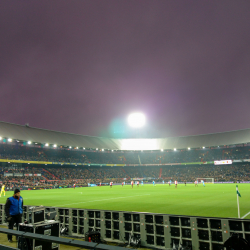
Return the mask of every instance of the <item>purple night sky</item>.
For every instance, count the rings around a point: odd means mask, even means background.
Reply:
[[[23,125],[28,122],[30,126],[66,132],[95,136],[124,137],[133,136],[134,131],[128,130],[125,121],[128,114],[134,111],[141,111],[147,116],[147,125],[142,132],[142,136],[155,137],[182,136],[211,133],[250,128],[250,20],[249,15],[250,1],[221,0],[217,1],[206,1],[128,0],[124,1],[110,0],[42,0],[12,1],[0,1],[0,95],[1,101],[0,120]]]

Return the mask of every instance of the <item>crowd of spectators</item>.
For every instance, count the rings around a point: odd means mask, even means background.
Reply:
[[[82,150],[59,148],[46,148],[26,146],[22,144],[16,144],[16,145],[0,143],[0,159],[9,159],[33,161],[62,162],[60,163],[76,163],[99,164],[153,164],[176,163],[199,162],[230,159],[232,160],[249,159],[250,155],[250,147],[248,146],[243,147],[225,148],[198,149],[170,151],[149,151],[121,152],[123,151],[115,152],[106,152],[98,151],[94,152],[90,151]]]
[[[218,165],[220,166],[213,165],[209,165],[187,166],[188,165],[180,166],[175,166],[171,167],[167,166],[162,169],[162,173],[161,177],[164,178],[171,179],[179,181],[184,182],[184,181],[191,182],[198,178],[214,178],[214,182],[225,182],[250,181],[250,164],[236,164],[234,165]]]
[[[173,163],[204,162],[218,160],[224,160],[229,159],[234,160],[249,159],[250,147],[246,146],[242,147],[203,149],[168,151],[120,152],[93,152],[80,150],[58,149],[25,146],[21,144],[6,144],[0,143],[0,159],[12,159],[19,160],[70,163],[86,163],[89,165],[83,166],[76,166],[54,165],[46,166],[46,164],[33,166],[19,167],[19,164],[9,164],[0,166],[0,182],[4,182],[11,187],[12,186],[21,185],[29,187],[41,186],[50,187],[57,185],[71,185],[74,183],[85,186],[89,183],[103,183],[111,181],[119,182],[133,178],[146,178],[158,180],[176,180],[180,182],[193,182],[197,178],[214,178],[215,181],[220,182],[250,181],[250,168],[249,164],[243,163],[216,166],[211,164],[185,165],[160,165],[158,164]],[[104,166],[91,166],[90,164],[153,164],[155,166],[116,166],[112,167]],[[15,177],[15,173],[22,175]],[[31,174],[26,177],[25,174]]]
[[[23,167],[0,167],[0,181],[10,187],[17,186],[38,187],[36,186],[50,187],[58,185],[66,186],[75,184],[85,186],[89,183],[107,183],[111,181],[118,183],[120,183],[125,180],[129,181],[133,178],[144,178],[144,179],[160,181],[165,180],[166,182],[170,181],[187,182],[193,182],[198,178],[214,178],[215,182],[245,182],[250,181],[250,164],[241,163],[240,164],[226,165],[214,166],[216,165],[184,165],[162,166],[138,166],[134,167],[130,166],[122,167],[55,167],[46,168],[30,167],[21,168]],[[22,176],[14,176],[14,173],[24,174]],[[6,176],[5,173],[12,174],[13,172],[13,176]],[[24,176],[28,173],[33,175],[31,176]],[[36,176],[39,172],[42,176]]]

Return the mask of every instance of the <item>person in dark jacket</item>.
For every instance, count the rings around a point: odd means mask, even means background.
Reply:
[[[23,199],[20,195],[20,191],[19,189],[15,189],[14,194],[13,196],[8,198],[5,205],[5,212],[7,219],[8,223],[8,227],[9,229],[13,229],[15,222],[18,230],[19,223],[21,223],[22,216],[23,210]],[[9,235],[8,233],[8,241],[11,242],[12,242],[12,235]]]

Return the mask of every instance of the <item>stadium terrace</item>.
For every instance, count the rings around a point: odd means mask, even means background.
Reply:
[[[0,122],[0,139],[4,142],[8,143],[15,142],[21,142],[30,145],[39,145],[42,147],[51,147],[55,148],[60,147],[65,147],[71,149],[86,149],[107,151],[118,150],[176,150],[187,149],[208,148],[212,147],[248,144],[250,141],[250,129],[248,129],[219,133],[193,136],[161,138],[143,139],[120,139],[97,137],[87,136],[54,131],[31,127],[27,125],[26,126],[2,122]]]

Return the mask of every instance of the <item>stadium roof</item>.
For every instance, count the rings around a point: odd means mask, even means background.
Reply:
[[[172,149],[196,148],[231,145],[250,143],[250,129],[239,130],[219,133],[191,136],[162,138],[142,139],[120,139],[96,137],[80,135],[48,130],[26,126],[8,123],[4,122],[0,122],[0,136],[3,138],[9,138],[17,140],[35,142],[44,144],[46,143],[66,146],[90,148],[121,150],[151,150]]]

